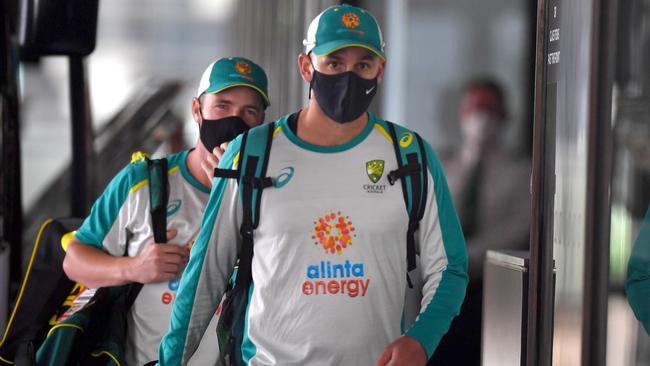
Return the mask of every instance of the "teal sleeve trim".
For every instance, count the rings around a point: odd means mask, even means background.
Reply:
[[[163,366],[180,365],[185,353],[185,346],[189,324],[191,317],[205,256],[212,236],[215,222],[220,208],[223,195],[228,179],[215,178],[212,191],[202,220],[201,229],[190,254],[190,259],[181,279],[170,317],[170,323],[167,333],[162,339],[159,349],[159,365]],[[231,168],[233,164],[233,159],[239,149],[240,137],[228,146],[229,147],[220,162],[219,166],[224,169]]]
[[[81,226],[76,232],[75,237],[80,241],[103,250],[103,241],[116,220],[120,210],[127,198],[131,188],[139,182],[147,178],[146,163],[128,164],[114,177],[100,197],[95,202],[88,217],[84,221]]]
[[[169,170],[175,166],[179,166],[181,173],[183,177],[188,183],[195,188],[200,191],[209,194],[211,189],[202,184],[195,178],[191,175],[187,166],[187,156],[191,150],[184,150],[186,151],[169,156],[168,159],[170,163]]]
[[[467,255],[464,237],[448,188],[442,167],[430,146],[425,141],[425,148],[429,171],[433,178],[435,193],[435,198],[438,208],[438,218],[444,246],[448,261],[447,268],[443,271],[441,280],[434,296],[413,325],[405,334],[414,338],[420,342],[425,349],[428,359],[432,356],[442,337],[447,332],[454,317],[458,315],[465,296],[465,292],[468,281],[467,266]]]
[[[636,317],[643,325],[646,333],[650,335],[650,204],[649,206],[637,239],[635,243],[629,260],[626,287],[628,301]]]

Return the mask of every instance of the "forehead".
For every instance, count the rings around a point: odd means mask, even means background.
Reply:
[[[363,60],[379,60],[379,57],[373,52],[365,48],[357,46],[349,46],[351,47],[346,47],[331,53],[327,55],[318,56],[318,58],[325,58],[323,59],[332,58],[340,59]]]
[[[246,86],[236,86],[224,90],[218,93],[209,94],[205,94],[205,100],[207,103],[218,102],[227,102],[235,104],[250,105],[257,105],[261,103],[262,97],[256,90]]]

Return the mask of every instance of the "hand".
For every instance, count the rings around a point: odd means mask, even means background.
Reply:
[[[375,366],[422,366],[426,365],[427,361],[426,353],[422,345],[415,339],[407,336],[403,336],[398,339],[386,347],[380,356]]]
[[[218,166],[220,160],[227,149],[228,143],[226,142],[217,147],[214,148],[212,154],[208,154],[205,160],[201,162],[201,167],[207,176],[211,187],[213,179],[214,171]]]
[[[133,282],[138,282],[143,284],[168,281],[179,276],[181,267],[187,261],[187,255],[184,247],[170,243],[155,243],[153,238],[145,244],[145,248],[137,256],[132,259],[132,265],[129,266],[127,277]],[[170,240],[177,236],[177,230],[171,230],[167,232],[167,239]]]

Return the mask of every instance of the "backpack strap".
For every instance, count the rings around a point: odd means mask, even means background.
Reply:
[[[402,127],[386,121],[393,144],[398,165],[397,169],[389,172],[387,176],[390,184],[394,185],[397,180],[401,181],[404,199],[409,218],[407,233],[407,271],[409,272],[416,268],[415,233],[418,229],[426,207],[428,183],[426,155],[422,139],[417,133],[409,131]],[[409,287],[413,287],[411,280],[407,272],[407,279]]]
[[[274,185],[272,178],[266,176],[275,123],[270,124],[249,130],[242,135],[239,163],[236,170],[216,169],[213,176],[232,179],[239,179],[240,192],[243,214],[240,232],[242,239],[242,244],[239,255],[239,263],[235,283],[235,287],[243,286],[245,288],[249,286],[252,280],[251,266],[252,262],[254,241],[254,231],[258,226],[260,218],[260,207],[263,190]]]
[[[139,151],[132,154],[132,163],[146,161],[147,167],[149,184],[150,212],[152,223],[152,229],[156,243],[167,243],[166,233],[167,229],[167,208],[169,197],[168,166],[168,162],[166,158],[156,159],[152,159],[145,153]],[[127,292],[125,302],[126,310],[130,309],[143,286],[141,283],[130,283],[126,290]],[[128,246],[124,254],[128,256]]]
[[[147,166],[149,177],[150,209],[154,238],[156,243],[167,243],[166,235],[167,227],[166,217],[167,213],[167,207],[169,196],[169,187],[167,173],[168,162],[166,158],[160,159],[147,159]]]

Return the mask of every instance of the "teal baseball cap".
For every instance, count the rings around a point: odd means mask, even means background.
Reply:
[[[307,32],[307,37],[303,42],[306,53],[312,52],[317,55],[327,55],[345,47],[356,46],[368,49],[385,61],[385,54],[384,49],[385,45],[380,28],[375,18],[369,11],[353,6],[344,4],[330,7],[321,13],[311,22]]]
[[[266,74],[262,68],[254,62],[242,57],[219,58],[208,66],[202,75],[197,92],[197,99],[202,93],[214,94],[236,86],[245,86],[253,89],[261,94],[265,103],[265,107],[271,104],[268,95],[268,82]]]

